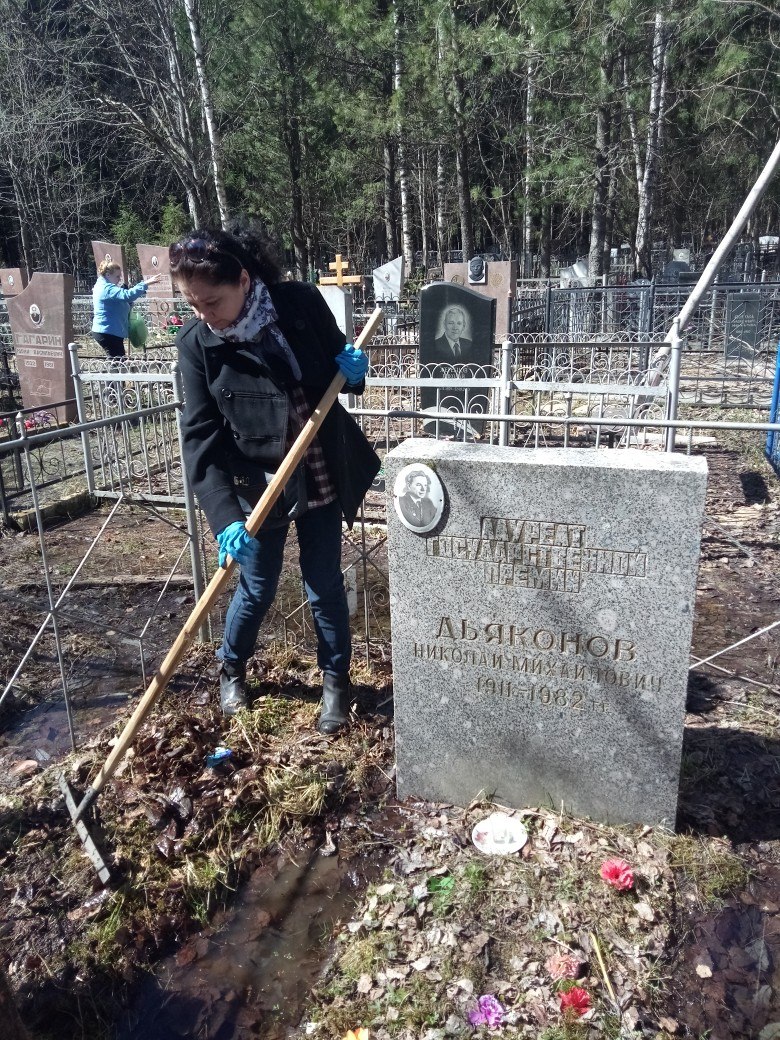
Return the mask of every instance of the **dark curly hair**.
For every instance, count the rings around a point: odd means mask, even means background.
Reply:
[[[194,229],[177,242],[169,247],[170,270],[173,277],[186,282],[195,277],[204,279],[213,284],[237,284],[243,268],[253,278],[259,278],[267,285],[274,285],[281,280],[281,272],[271,240],[262,229],[234,222],[227,230],[206,227]]]

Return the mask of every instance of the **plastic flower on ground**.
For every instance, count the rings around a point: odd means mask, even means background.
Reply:
[[[591,1004],[590,997],[586,990],[580,987],[575,986],[560,995],[560,1008],[562,1012],[572,1011],[578,1016],[584,1015],[589,1009]]]
[[[545,963],[545,967],[553,980],[574,979],[579,975],[582,963],[579,959],[569,954],[563,953],[555,953],[549,957]]]
[[[600,869],[600,876],[605,882],[620,891],[624,891],[632,888],[634,884],[634,876],[633,871],[629,863],[622,859],[611,859],[603,862]]]
[[[494,996],[487,994],[479,997],[477,1009],[469,1013],[468,1018],[469,1023],[475,1027],[486,1025],[492,1029],[499,1029],[503,1022],[505,1010]]]
[[[361,1027],[356,1030],[357,1031],[349,1030],[343,1039],[344,1040],[369,1040],[369,1031],[365,1027]]]

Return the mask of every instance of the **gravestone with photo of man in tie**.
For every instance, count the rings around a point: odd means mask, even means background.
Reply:
[[[436,283],[422,288],[420,295],[420,376],[435,379],[453,379],[453,386],[441,385],[421,388],[421,404],[423,409],[458,412],[482,410],[482,393],[457,386],[457,380],[493,376],[493,350],[495,323],[495,300],[454,283]],[[446,435],[462,433],[462,424],[439,421],[437,425],[438,434]],[[482,433],[482,420],[469,420],[469,427],[474,434]]]

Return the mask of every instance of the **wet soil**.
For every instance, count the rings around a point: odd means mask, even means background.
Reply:
[[[47,768],[71,750],[53,638],[46,634],[0,709],[0,871],[4,963],[33,1037],[161,1038],[165,1037],[280,1038],[295,1030],[331,943],[395,848],[415,849],[415,829],[392,814],[392,731],[376,708],[390,709],[389,648],[379,641],[359,699],[359,723],[334,749],[311,740],[317,673],[305,653],[278,662],[273,670],[260,662],[252,675],[258,695],[301,706],[295,724],[238,757],[228,776],[242,775],[264,761],[275,768],[320,770],[327,783],[322,808],[284,825],[277,839],[262,847],[248,835],[225,884],[200,907],[182,896],[187,857],[177,859],[176,842],[206,860],[218,851],[203,835],[233,813],[239,833],[246,802],[225,800],[204,769],[204,755],[231,734],[214,709],[213,645],[194,648],[139,739],[128,772],[103,793],[100,822],[117,881],[104,891],[78,848]],[[780,1019],[780,729],[778,722],[780,628],[775,628],[691,672],[677,830],[695,839],[722,843],[749,869],[749,880],[707,902],[680,870],[661,959],[663,978],[650,1017],[635,1019],[635,1035],[676,1035],[694,1038],[757,1037]],[[73,619],[61,628],[80,750],[70,775],[83,783],[106,757],[112,730],[144,687],[137,636],[151,614],[155,618],[142,639],[147,669],[167,649],[193,599],[182,584],[161,590],[181,546],[171,526],[130,509],[100,548],[73,593]],[[780,492],[777,479],[755,450],[732,444],[704,449],[710,470],[693,642],[693,658],[703,659],[778,619],[777,550],[780,545]],[[34,536],[8,533],[0,541],[0,664],[7,680],[46,613],[38,550]],[[60,525],[47,534],[50,571],[61,588],[105,516],[93,514]],[[148,870],[151,913],[146,916],[122,896]],[[195,815],[185,819],[170,796],[176,783],[189,792]],[[112,936],[108,959],[97,949],[115,913],[129,914]],[[369,595],[383,624],[386,604],[377,571]],[[124,845],[130,816],[142,831],[139,846]]]

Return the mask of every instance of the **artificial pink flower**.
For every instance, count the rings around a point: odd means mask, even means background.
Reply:
[[[479,997],[477,1009],[469,1013],[468,1018],[469,1023],[474,1027],[485,1025],[492,1029],[500,1028],[504,1020],[505,1010],[494,996],[487,994]]]
[[[605,882],[620,891],[624,891],[632,888],[634,884],[634,876],[633,871],[629,863],[622,859],[611,859],[603,862],[600,869],[600,876]]]
[[[591,1002],[589,994],[583,988],[575,986],[560,994],[560,1008],[563,1013],[571,1009],[577,1016],[582,1016],[589,1010]]]
[[[578,976],[581,968],[582,962],[572,955],[563,953],[555,953],[549,957],[545,963],[545,967],[553,980],[574,979]]]

